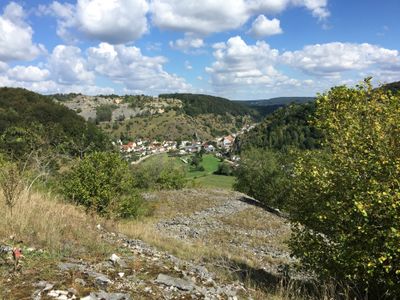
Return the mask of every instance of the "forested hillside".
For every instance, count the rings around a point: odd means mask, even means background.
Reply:
[[[394,82],[384,85],[383,88],[389,90],[393,92],[399,92],[400,90],[400,81],[396,82]]]
[[[315,111],[315,102],[301,104],[293,104],[280,108],[264,119],[264,121],[252,130],[238,138],[235,143],[235,150],[238,152],[254,147],[276,150],[283,150],[289,147],[295,147],[301,149],[313,149],[318,148],[321,136],[320,132],[308,122],[314,117]]]
[[[233,101],[223,98],[209,95],[197,94],[185,94],[177,93],[175,94],[162,94],[158,96],[161,98],[172,98],[181,100],[183,103],[183,109],[185,113],[191,116],[196,116],[202,114],[214,114],[219,115],[230,114],[234,116],[257,115],[255,111],[244,105],[237,102]]]
[[[25,154],[30,151],[36,149],[49,147],[72,155],[79,155],[82,151],[95,150],[103,150],[107,148],[109,144],[107,137],[93,124],[87,122],[73,111],[61,105],[55,103],[47,97],[21,88],[0,88],[0,130],[1,146],[2,150],[17,155]]]

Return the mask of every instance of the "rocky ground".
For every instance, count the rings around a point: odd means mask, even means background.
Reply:
[[[287,235],[290,230],[289,226],[281,216],[279,211],[270,210],[266,210],[260,207],[258,202],[252,199],[238,193],[234,193],[231,197],[215,197],[215,201],[213,205],[204,209],[198,210],[187,216],[177,216],[167,220],[163,220],[157,223],[157,227],[161,233],[186,242],[195,242],[200,241],[206,245],[215,245],[217,242],[222,243],[233,253],[246,252],[253,257],[253,259],[260,262],[260,266],[272,273],[279,273],[282,264],[294,263],[287,250],[278,239],[283,236]],[[257,225],[249,224],[250,228],[244,224],[242,218],[254,218],[254,223],[258,222],[262,223]],[[216,241],[221,238],[223,241]]]
[[[153,228],[156,235],[168,237],[170,242],[176,241],[185,244],[193,244],[205,249],[215,249],[215,255],[190,259],[182,259],[168,251],[162,251],[139,239],[132,239],[126,235],[107,230],[99,224],[97,229],[103,240],[113,246],[114,252],[105,259],[65,259],[52,262],[48,267],[48,276],[38,276],[33,272],[29,281],[29,270],[11,273],[0,282],[1,296],[5,299],[60,299],[111,300],[144,299],[253,299],[253,295],[244,282],[253,276],[258,280],[278,281],[285,267],[293,263],[283,242],[290,232],[289,226],[277,211],[263,209],[254,201],[241,194],[223,191],[191,190],[147,194],[146,198],[155,205],[155,215],[150,222],[137,224],[142,227],[149,226]],[[220,267],[226,272],[238,275],[226,278],[217,271]],[[182,196],[186,199],[183,203]]]

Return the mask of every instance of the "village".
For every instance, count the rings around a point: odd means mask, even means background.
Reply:
[[[214,154],[215,156],[220,158],[224,157],[236,163],[240,158],[234,155],[232,157],[230,154],[235,141],[236,137],[252,129],[256,125],[247,125],[241,129],[238,133],[232,133],[226,136],[214,138],[214,140],[202,141],[197,137],[191,140],[173,141],[163,141],[139,139],[137,140],[124,143],[120,140],[113,142],[113,145],[119,147],[121,153],[124,157],[126,159],[132,163],[146,158],[153,155],[167,153],[176,156],[181,156],[193,154],[203,151],[206,153]]]

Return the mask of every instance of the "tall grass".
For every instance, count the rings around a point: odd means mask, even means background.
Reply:
[[[56,196],[50,193],[34,192],[29,196],[25,191],[18,200],[11,215],[8,208],[5,204],[3,195],[0,195],[0,241],[11,244],[10,236],[14,236],[14,241],[22,240],[25,246],[39,248],[45,250],[53,254],[62,255],[81,255],[87,253],[101,253],[106,250],[106,246],[101,240],[95,226],[99,219],[98,217],[88,215],[81,209],[71,204],[64,203]]]

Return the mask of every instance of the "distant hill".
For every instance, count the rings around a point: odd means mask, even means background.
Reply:
[[[274,98],[257,100],[251,100],[245,101],[247,100],[237,101],[237,102],[244,105],[249,106],[281,106],[286,105],[292,103],[304,103],[312,101],[316,100],[315,99],[315,97],[278,97]]]
[[[387,84],[383,85],[382,88],[389,90],[391,90],[393,92],[400,92],[400,81],[396,82],[394,82]]]
[[[245,105],[241,103],[236,101],[232,101],[225,98],[208,95],[201,94],[179,93],[173,94],[163,94],[159,95],[159,98],[169,99],[167,98],[177,99],[181,100],[183,104],[183,109],[185,113],[191,116],[194,116],[202,114],[211,114],[222,115],[229,114],[233,116],[256,115],[256,112]]]
[[[246,106],[253,110],[257,111],[260,116],[264,117],[272,113],[278,109],[278,108],[282,107],[291,103],[305,103],[310,102],[316,99],[313,97],[278,97],[274,98],[257,100],[248,100],[234,101]]]
[[[77,115],[74,111],[54,102],[48,97],[20,88],[9,88],[5,87],[0,89],[0,149],[8,153],[12,153],[15,155],[22,155],[34,149],[44,150],[44,148],[49,148],[74,155],[78,155],[82,153],[82,149],[91,150],[102,150],[107,148],[110,144],[106,136],[93,124],[87,122],[81,117]]]

